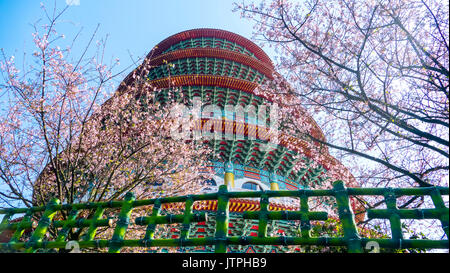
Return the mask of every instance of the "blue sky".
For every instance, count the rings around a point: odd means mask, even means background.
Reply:
[[[234,0],[73,0],[77,5],[72,5],[64,15],[57,30],[68,38],[72,37],[83,27],[82,34],[79,45],[85,45],[98,24],[101,24],[97,37],[99,39],[108,35],[107,47],[105,52],[107,57],[111,59],[119,58],[122,69],[131,63],[129,52],[136,57],[145,55],[159,42],[171,35],[189,29],[206,27],[223,29],[234,32],[248,38],[252,37],[252,23],[245,19],[240,18],[240,13],[232,12]],[[8,56],[12,55],[16,57],[17,63],[21,63],[21,57],[24,51],[30,54],[34,51],[31,34],[34,30],[31,25],[44,15],[40,6],[40,1],[24,0],[0,0],[0,46]],[[48,10],[52,10],[55,0],[42,1]],[[68,0],[56,0],[57,7],[63,8]]]

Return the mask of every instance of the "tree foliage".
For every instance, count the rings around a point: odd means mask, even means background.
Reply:
[[[390,186],[416,186],[445,185],[448,177],[449,135],[449,64],[448,3],[437,1],[355,1],[348,0],[330,1],[313,0],[300,1],[272,0],[258,4],[242,2],[235,4],[242,15],[255,21],[255,36],[265,44],[272,46],[279,52],[278,67],[292,87],[280,90],[280,94],[293,94],[299,98],[298,103],[310,111],[325,133],[327,140],[312,139],[327,145],[351,170],[361,185]],[[291,120],[293,133],[314,138],[300,126],[295,126],[296,120]]]
[[[61,48],[66,38],[56,32],[56,28],[67,8],[60,10],[55,9],[50,13],[43,7],[45,20],[35,24],[34,43],[37,49],[32,55],[34,63],[24,63],[22,71],[18,69],[13,57],[8,58],[3,51],[1,63],[2,80],[0,87],[2,91],[2,113],[0,120],[0,206],[37,206],[45,204],[53,196],[65,203],[119,199],[128,191],[134,191],[138,198],[150,198],[163,195],[194,193],[200,189],[198,168],[205,164],[209,150],[197,143],[170,138],[174,117],[153,101],[153,90],[146,81],[149,65],[142,65],[146,69],[135,70],[128,77],[127,85],[121,85],[120,90],[114,93],[113,79],[122,75],[121,71],[114,74],[117,62],[107,65],[103,57],[105,43],[103,39],[92,46],[96,32],[80,54],[73,52],[71,43],[65,50]],[[75,36],[72,45],[77,41]]]

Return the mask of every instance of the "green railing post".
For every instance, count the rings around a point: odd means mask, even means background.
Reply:
[[[100,206],[95,210],[93,217],[92,218],[92,222],[91,222],[89,227],[85,234],[83,235],[82,239],[85,241],[89,241],[94,239],[96,232],[98,228],[97,222],[101,219],[105,210],[106,209]]]
[[[438,189],[434,187],[430,194],[431,197],[434,205],[437,210],[439,210],[440,215],[439,219],[441,223],[441,225],[448,239],[449,239],[449,208],[446,207],[442,197]]]
[[[9,225],[11,217],[15,214],[13,213],[8,213],[4,215],[0,224],[0,227],[7,226]],[[4,230],[1,228],[0,229],[0,235],[5,231],[7,231],[6,227]]]
[[[58,234],[58,236],[56,240],[57,242],[61,242],[65,241],[68,236],[70,231],[73,228],[66,222]],[[76,220],[77,217],[79,212],[78,210],[72,210],[69,214],[67,220],[67,221],[71,221]]]
[[[9,214],[5,214],[1,221],[0,226],[1,227],[8,226],[11,218],[13,214],[14,213],[7,213]],[[4,229],[0,228],[0,236],[3,231],[3,230]],[[5,229],[6,231],[6,228]]]
[[[402,233],[401,218],[398,212],[397,204],[396,199],[397,198],[395,193],[392,189],[388,188],[384,194],[386,206],[389,213],[389,218],[391,229],[392,236],[392,240],[397,244],[399,249],[403,248],[402,247],[403,234]]]
[[[47,205],[45,210],[34,232],[29,240],[26,245],[27,247],[26,252],[32,252],[36,251],[36,244],[42,242],[43,239],[50,225],[53,218],[56,213],[55,206],[60,204],[59,200],[55,198],[53,198]]]
[[[261,195],[260,204],[259,218],[258,225],[258,237],[263,238],[267,236],[268,217],[269,211],[268,213],[269,202],[269,198],[266,193]]]
[[[154,203],[152,211],[152,214],[149,221],[144,238],[145,241],[149,241],[153,239],[154,239],[154,235],[156,228],[157,225],[156,220],[158,216],[159,218],[161,211],[161,202],[158,198]]]
[[[357,231],[352,210],[349,204],[349,198],[347,190],[342,181],[335,181],[333,184],[334,193],[338,207],[338,214],[343,227],[344,233],[344,237],[347,243],[348,252],[353,253],[359,253],[363,252],[360,238]]]
[[[300,205],[301,217],[300,228],[301,236],[304,238],[308,238],[310,237],[311,229],[309,214],[308,196],[304,193],[300,195]]]
[[[135,199],[133,192],[128,192],[125,197],[125,199],[122,204],[122,208],[121,209],[113,236],[110,242],[109,253],[119,253],[122,246],[124,237],[129,224],[129,221],[133,207],[133,203]]]
[[[229,200],[227,188],[227,185],[222,185],[219,187],[218,196],[217,198],[218,202],[216,216],[216,220],[215,243],[215,253],[226,253],[227,249],[227,236],[228,230],[229,208]]]
[[[9,242],[9,245],[12,246],[16,243],[20,241],[19,240],[23,234],[25,230],[25,228],[23,228],[23,225],[18,225],[20,226],[16,229]],[[33,212],[30,208],[25,214],[20,223],[22,224],[23,223],[29,222],[32,220]]]

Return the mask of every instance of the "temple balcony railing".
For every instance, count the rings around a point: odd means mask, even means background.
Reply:
[[[212,246],[217,253],[227,252],[227,247],[239,245],[328,246],[343,247],[350,253],[368,252],[374,246],[384,249],[449,249],[448,235],[449,211],[442,196],[449,196],[449,187],[399,188],[346,188],[343,182],[335,181],[332,189],[316,190],[278,191],[248,191],[242,192],[228,191],[226,186],[222,185],[217,192],[194,195],[167,197],[155,199],[136,200],[132,192],[125,195],[124,200],[104,202],[69,204],[60,204],[59,200],[53,199],[45,206],[26,208],[18,208],[0,209],[0,214],[4,215],[0,225],[0,233],[10,232],[9,241],[0,244],[0,252],[16,251],[31,252],[65,249],[74,245],[81,250],[86,249],[106,249],[110,252],[120,252],[122,248],[155,247],[178,248],[183,247]],[[350,200],[357,196],[378,196],[384,200],[386,209],[369,209],[365,212],[368,219],[386,219],[390,224],[389,238],[367,238],[359,234]],[[256,220],[258,224],[257,236],[229,236],[228,227],[230,198],[259,198],[259,210],[242,212],[243,218]],[[439,221],[445,235],[440,239],[420,239],[404,238],[401,221],[406,219],[435,219]],[[201,238],[190,238],[189,233],[191,224],[206,221],[209,212],[194,210],[194,203],[211,200],[217,202],[214,218],[214,235]],[[333,237],[325,236],[315,237],[311,236],[312,222],[316,225],[333,217],[342,225],[342,236]],[[299,231],[296,236],[270,236],[266,230],[270,221],[298,221]],[[397,199],[403,196],[429,196],[434,206],[430,208],[406,209],[397,207]],[[289,197],[298,198],[300,203],[299,209],[295,211],[273,211],[269,209],[269,198]],[[311,211],[308,205],[308,199],[327,196],[334,204],[336,215],[331,215],[324,211]],[[170,225],[174,223],[182,224],[178,238],[155,238],[155,231],[158,226]],[[172,203],[183,203],[182,213],[163,213],[164,207]],[[96,238],[97,229],[108,226],[112,230],[108,238]],[[146,233],[140,239],[126,239],[135,228],[140,228]],[[146,207],[150,210],[147,216],[131,217],[132,212]],[[78,240],[72,241],[68,239],[69,232],[75,230],[83,230]],[[51,230],[56,231],[51,237],[45,235]]]

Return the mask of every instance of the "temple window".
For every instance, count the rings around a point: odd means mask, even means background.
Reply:
[[[262,190],[261,186],[258,185],[258,184],[251,182],[247,182],[242,185],[243,190],[244,189],[253,190],[257,191],[258,190]]]

